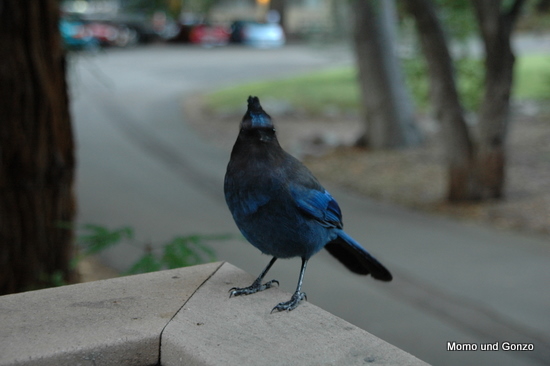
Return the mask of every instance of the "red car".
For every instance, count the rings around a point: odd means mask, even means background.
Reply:
[[[89,22],[87,25],[87,29],[91,32],[94,37],[99,40],[100,43],[105,46],[114,44],[119,34],[118,28],[113,25],[101,22]]]
[[[204,24],[193,26],[189,35],[189,39],[191,43],[204,45],[207,46],[220,46],[228,44],[230,35],[230,32],[225,27],[221,26],[212,26]]]
[[[93,21],[88,23],[86,27],[99,42],[103,46],[111,46],[124,47],[134,45],[138,42],[138,35],[136,31],[122,24],[113,24],[106,22],[101,22]]]

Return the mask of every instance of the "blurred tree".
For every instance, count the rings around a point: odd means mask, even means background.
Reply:
[[[59,222],[71,223],[74,217],[75,205],[73,190],[73,180],[75,164],[73,140],[68,104],[65,76],[65,58],[59,31],[59,5],[57,0],[26,1],[16,0],[1,0],[0,5],[0,226],[0,294],[16,292],[52,285],[60,281],[71,282],[75,278],[69,264],[72,254],[72,231],[60,227]]]
[[[406,0],[406,7],[415,20],[423,51],[428,64],[431,87],[431,96],[437,117],[441,123],[445,137],[449,169],[448,200],[453,201],[473,200],[502,197],[505,180],[505,144],[508,121],[514,62],[510,41],[511,34],[523,4],[523,0],[506,1],[498,0],[471,0],[485,48],[485,92],[479,113],[479,139],[474,141],[473,134],[467,127],[462,106],[457,92],[452,60],[448,44],[436,5],[431,0]]]
[[[137,12],[147,14],[152,14],[158,11],[163,12],[176,20],[179,16],[182,9],[182,5],[189,1],[175,0],[120,0],[120,4],[123,11],[128,12]]]
[[[364,135],[359,139],[358,144],[377,149],[407,147],[419,144],[421,140],[420,133],[415,124],[414,111],[410,97],[407,92],[398,59],[395,53],[396,41],[395,29],[396,25],[395,5],[393,0],[353,0],[352,5],[352,11],[354,15],[354,28],[353,37],[358,68],[358,76],[361,93],[361,103],[364,108],[366,128]]]
[[[286,33],[287,33],[286,24],[286,9],[287,1],[285,0],[271,0],[269,3],[269,10],[277,12],[277,13],[279,17],[279,23],[285,32]]]
[[[220,2],[220,0],[182,0],[182,10],[191,12],[202,15],[207,18],[208,18],[209,13],[213,6]]]
[[[470,0],[434,0],[435,4],[438,8],[438,15],[445,26],[445,30],[453,41],[463,43],[470,39],[476,32],[476,21],[470,5]]]
[[[550,10],[550,0],[538,0],[537,3],[536,7],[537,11],[542,12],[549,12]]]
[[[352,27],[349,21],[351,13],[350,12],[350,2],[346,2],[339,0],[330,0],[329,4],[330,8],[330,14],[332,25],[332,37],[337,40],[347,38],[351,36]]]

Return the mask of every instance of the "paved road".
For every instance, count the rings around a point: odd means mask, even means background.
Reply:
[[[310,301],[434,365],[544,365],[550,360],[550,245],[541,238],[496,231],[472,224],[458,223],[375,202],[329,186],[342,207],[347,231],[363,243],[392,270],[396,279],[388,285],[351,274],[328,255],[321,253],[309,263],[304,286]],[[242,81],[281,76],[350,62],[349,52],[289,46],[281,50],[205,49],[176,46],[153,46],[128,50],[114,50],[94,56],[81,55],[72,64],[70,77],[73,114],[77,138],[79,167],[77,181],[80,222],[117,226],[130,225],[136,229],[139,239],[157,243],[179,234],[237,232],[223,200],[222,181],[229,152],[201,140],[182,120],[181,100],[184,94]],[[213,244],[220,260],[226,260],[256,275],[270,259],[238,240]],[[534,344],[535,351],[447,351],[447,341],[475,344],[480,348],[482,343],[525,342]],[[278,262],[270,273],[288,291],[294,290],[299,269],[299,259]],[[119,269],[124,269],[138,256],[139,250],[129,244],[107,252],[103,260]]]

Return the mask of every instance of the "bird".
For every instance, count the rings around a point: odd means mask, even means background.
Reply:
[[[276,279],[261,283],[277,259],[300,257],[302,262],[297,286],[289,301],[279,303],[270,311],[292,311],[308,296],[301,290],[308,260],[323,248],[352,272],[361,275],[370,275],[375,279],[388,282],[392,280],[392,274],[376,259],[355,240],[343,230],[342,214],[338,203],[313,175],[310,170],[297,159],[282,149],[278,141],[272,118],[263,109],[257,96],[249,96],[247,110],[241,121],[238,137],[232,149],[224,180],[224,193],[226,202],[236,224],[245,239],[264,254],[272,256],[267,266],[250,286],[241,288],[234,287],[229,290],[230,297],[253,294],[280,284]]]

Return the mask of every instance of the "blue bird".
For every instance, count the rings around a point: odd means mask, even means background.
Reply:
[[[238,227],[245,238],[263,253],[274,257],[251,286],[230,289],[230,296],[249,295],[279,284],[275,279],[262,284],[264,277],[278,258],[301,257],[302,263],[297,288],[289,301],[279,303],[271,311],[294,310],[307,295],[301,291],[304,275],[308,260],[322,248],[326,249],[352,272],[363,275],[371,274],[373,278],[383,281],[392,281],[392,276],[388,270],[343,230],[342,215],[338,203],[305,166],[295,158],[283,150],[279,144],[271,118],[263,109],[258,98],[250,96],[248,100],[248,109],[241,122],[239,135],[233,147],[224,182],[225,198],[230,211]]]

